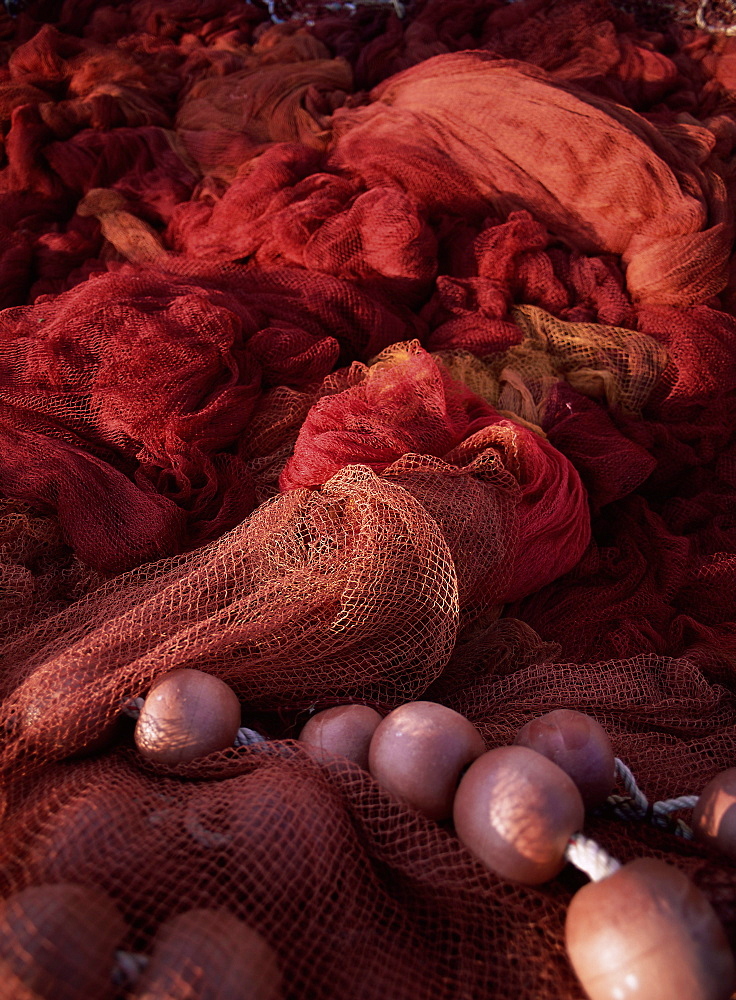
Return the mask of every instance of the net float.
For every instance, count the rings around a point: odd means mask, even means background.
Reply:
[[[514,743],[534,750],[552,761],[572,778],[579,790],[587,809],[602,804],[612,792],[615,782],[615,758],[608,734],[596,720],[581,712],[565,709],[558,709],[530,721],[517,734]]]
[[[208,909],[186,911],[166,921],[159,929],[154,939],[152,955],[132,995],[132,1000],[282,1000],[282,978],[275,952],[261,934],[240,919],[224,911]]]
[[[637,859],[621,867],[611,875],[586,885],[577,892],[569,905],[565,928],[565,943],[571,964],[590,1000],[700,1000],[728,1000],[736,983],[734,959],[723,928],[706,897],[682,871],[657,859]]]
[[[485,744],[478,730],[468,719],[451,709],[433,702],[415,701],[398,707],[383,719],[374,732],[369,751],[369,771],[382,787],[432,819],[441,821],[451,816],[456,788],[464,768],[484,752]]]
[[[112,900],[102,891],[93,887],[69,883],[30,886],[0,902],[0,1000],[78,1000],[82,996],[97,1000],[112,1000],[116,993],[113,978],[117,948],[128,930],[123,918]]]
[[[526,747],[511,746],[490,750],[474,761],[461,780],[454,802],[453,819],[458,838],[484,865],[505,879],[531,885],[543,883],[556,876],[565,864],[565,851],[569,837],[583,826],[584,806],[578,787],[562,769],[542,755]]]
[[[369,706],[354,704],[333,707],[317,713],[310,718],[300,732],[299,740],[310,748],[317,759],[323,760],[334,754],[338,754],[357,764],[365,770],[369,768],[369,747],[376,729],[382,720],[382,716]]]
[[[188,668],[181,668],[166,673],[157,680],[146,697],[135,728],[135,743],[141,754],[149,760],[168,765],[182,764],[232,746],[241,721],[240,703],[234,691],[223,681],[211,674]]]

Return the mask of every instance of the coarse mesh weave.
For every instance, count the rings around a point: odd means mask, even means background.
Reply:
[[[414,0],[409,4],[123,0],[33,0],[17,18],[0,18],[0,899],[44,883],[77,883],[107,892],[125,923],[102,905],[98,922],[125,954],[114,976],[99,974],[98,996],[133,1000],[136,971],[166,919],[192,909],[224,909],[256,929],[277,953],[287,1000],[581,1000],[562,942],[566,905],[584,877],[570,867],[549,884],[529,889],[498,880],[461,847],[449,822],[438,826],[381,790],[368,773],[341,758],[318,764],[295,738],[313,710],[356,700],[385,712],[410,699],[434,699],[468,716],[491,748],[509,743],[528,720],[557,707],[583,710],[602,722],[650,801],[695,793],[736,759],[736,272],[732,251],[736,134],[736,36],[716,29],[729,5],[713,2],[700,29],[697,3],[635,5],[597,0]],[[134,749],[131,712],[157,677],[177,666],[209,671],[230,684],[243,704],[243,724],[267,738],[173,768],[146,762]],[[707,895],[736,946],[736,868],[725,857],[643,821],[622,821],[607,807],[587,818],[585,832],[621,860],[657,856],[687,871]],[[1,949],[13,913],[0,903],[0,1000],[20,1000]],[[25,924],[38,950],[48,955],[40,918]]]

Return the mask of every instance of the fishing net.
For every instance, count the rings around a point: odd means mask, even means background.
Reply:
[[[736,758],[736,274],[732,253],[736,133],[736,46],[729,4],[610,4],[604,0],[417,0],[411,3],[36,0],[0,23],[0,897],[52,882],[102,889],[118,908],[98,913],[120,956],[115,978],[99,975],[85,995],[132,997],[160,926],[187,910],[224,910],[259,932],[278,958],[287,1000],[583,997],[563,951],[564,912],[581,877],[569,868],[549,884],[528,889],[496,878],[459,844],[449,823],[435,824],[382,790],[367,772],[339,757],[318,763],[295,737],[315,709],[356,701],[385,712],[413,698],[439,701],[471,719],[490,748],[507,744],[529,719],[556,708],[581,709],[601,721],[650,800],[695,793]],[[209,671],[234,688],[253,740],[177,767],[145,761],[134,748],[132,715],[156,677],[181,666]],[[645,855],[670,860],[702,887],[736,945],[734,863],[664,827],[600,810],[586,820],[586,832],[622,861]],[[18,1000],[7,963],[0,953],[0,998]]]

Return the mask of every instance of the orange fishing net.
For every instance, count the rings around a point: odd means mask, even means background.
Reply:
[[[554,708],[577,708],[600,720],[650,800],[697,792],[736,757],[736,335],[733,242],[736,38],[651,12],[639,18],[601,0],[418,0],[411,4],[266,5],[207,0],[35,3],[15,18],[0,17],[0,834],[0,897],[54,881],[103,889],[116,905],[97,916],[121,954],[114,978],[91,970],[85,996],[131,997],[161,924],[192,909],[224,910],[256,930],[276,954],[288,1000],[582,997],[562,947],[565,907],[582,878],[569,868],[547,886],[520,888],[484,870],[453,834],[382,791],[368,773],[340,758],[320,764],[294,739],[313,709],[357,700],[385,712],[411,698],[439,701],[471,719],[490,748],[509,743],[523,723]],[[229,683],[242,703],[244,725],[265,737],[175,768],[147,762],[134,750],[130,712],[160,674],[177,667],[201,668]],[[647,821],[625,821],[606,808],[589,817],[585,830],[622,861],[644,855],[667,859],[695,878],[736,943],[736,874],[730,861]],[[0,998],[18,1000],[8,961],[0,952]],[[211,981],[180,997],[219,997]],[[22,918],[3,908],[0,930]]]

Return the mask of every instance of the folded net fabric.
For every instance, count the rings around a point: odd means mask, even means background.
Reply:
[[[366,772],[340,759],[319,766],[294,739],[313,709],[356,700],[384,711],[415,697],[439,701],[470,717],[491,748],[510,742],[521,724],[553,708],[578,708],[598,718],[651,800],[697,792],[736,755],[736,330],[732,236],[736,131],[736,38],[653,10],[638,19],[601,0],[416,1],[400,19],[391,5],[270,6],[213,1],[37,2],[16,18],[0,17],[0,631],[0,895],[53,880],[97,885],[115,899],[129,927],[124,949],[145,954],[164,919],[194,907],[226,908],[259,930],[278,953],[290,998],[566,998],[582,996],[563,953],[563,916],[578,877],[567,871],[546,886],[521,889],[485,871],[451,833],[384,793]],[[175,769],[144,762],[135,752],[124,707],[172,667],[198,667],[226,680],[267,742],[223,752]],[[696,879],[736,943],[734,866],[722,857],[646,823],[625,822],[603,811],[585,829],[621,860],[647,855],[671,860]]]

